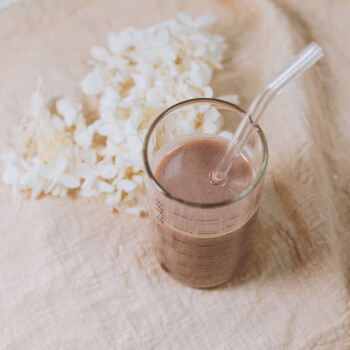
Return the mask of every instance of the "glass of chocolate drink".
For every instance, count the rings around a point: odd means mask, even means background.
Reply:
[[[178,103],[160,114],[150,127],[145,139],[143,153],[144,162],[147,175],[147,187],[150,219],[152,224],[155,253],[161,267],[174,279],[189,286],[197,288],[207,288],[219,285],[232,279],[242,264],[255,226],[268,158],[268,151],[265,137],[260,127],[252,124],[254,129],[239,155],[235,157],[226,182],[218,185],[211,183],[210,174],[218,165],[236,128],[245,115],[244,111],[235,105],[225,101],[215,99],[199,98]]]

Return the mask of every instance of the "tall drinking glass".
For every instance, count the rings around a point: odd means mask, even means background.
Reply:
[[[155,175],[158,166],[164,157],[180,145],[192,140],[204,138],[228,142],[229,138],[245,115],[244,111],[235,105],[225,101],[215,99],[199,98],[178,103],[160,114],[150,127],[144,142],[143,155],[147,178],[147,187],[150,219],[153,227],[153,238],[156,257],[163,269],[174,279],[184,284],[197,288],[214,287],[230,280],[243,262],[254,228],[261,196],[268,157],[268,151],[265,137],[260,127],[256,125],[241,153],[245,160],[251,165],[254,180],[240,193],[225,201],[216,203],[202,203],[190,202],[176,196],[161,186]],[[204,125],[209,118],[212,124]]]

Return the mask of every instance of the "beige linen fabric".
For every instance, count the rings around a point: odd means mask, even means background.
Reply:
[[[224,60],[224,70],[215,73],[213,83],[215,94],[239,93],[244,109],[267,80],[290,60],[291,56],[313,39],[324,47],[325,57],[313,70],[278,96],[265,115],[262,124],[268,138],[270,157],[257,228],[246,265],[232,282],[213,290],[194,290],[171,280],[159,267],[152,252],[148,219],[108,213],[100,201],[78,198],[12,199],[10,187],[0,183],[0,349],[350,349],[350,306],[349,302],[350,254],[350,190],[349,185],[350,111],[350,2],[345,0],[287,0],[283,1],[255,0],[140,1],[134,0],[28,0],[0,12],[0,151],[8,149],[11,143],[10,128],[21,120],[25,101],[35,88],[38,76],[42,76],[46,94],[54,98],[67,93],[80,94],[79,82],[87,70],[86,62],[92,44],[105,45],[108,29],[118,30],[130,25],[140,28],[174,17],[178,11],[187,11],[192,14],[213,13],[219,17],[215,30],[227,37],[229,48]]]

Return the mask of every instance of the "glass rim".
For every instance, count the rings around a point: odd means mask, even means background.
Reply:
[[[264,149],[263,161],[257,174],[253,182],[243,191],[238,195],[235,196],[230,199],[224,201],[212,203],[200,203],[188,201],[174,195],[165,189],[159,184],[154,175],[149,163],[147,151],[151,135],[159,122],[176,110],[188,105],[199,103],[208,103],[213,104],[213,103],[233,109],[244,118],[246,112],[238,106],[230,102],[214,98],[193,98],[195,99],[184,100],[168,108],[158,115],[158,116],[149,127],[144,140],[142,152],[144,165],[147,175],[158,190],[167,197],[182,204],[192,207],[203,208],[213,208],[220,207],[232,204],[242,199],[252,192],[262,179],[267,167],[268,157],[268,147],[265,135],[264,135],[263,131],[259,125],[251,123],[255,129],[263,145]]]

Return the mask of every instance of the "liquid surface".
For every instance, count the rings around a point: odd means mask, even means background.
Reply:
[[[197,203],[215,203],[229,200],[238,195],[248,187],[252,183],[254,178],[252,167],[241,154],[235,158],[234,162],[229,174],[227,182],[223,185],[214,185],[210,182],[209,175],[216,168],[225,152],[227,147],[225,142],[209,138],[207,139],[197,139],[185,142],[166,155],[160,162],[155,172],[155,177],[162,187],[175,196],[184,200]]]

